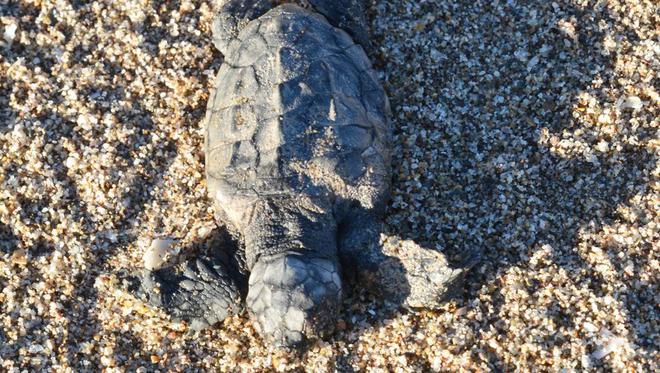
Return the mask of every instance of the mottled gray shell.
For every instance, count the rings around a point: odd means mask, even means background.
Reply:
[[[389,103],[365,53],[345,32],[330,25],[324,17],[293,5],[279,6],[246,25],[235,40],[230,43],[209,101],[206,119],[206,170],[210,196],[224,212],[229,221],[239,228],[250,215],[251,207],[260,197],[279,195],[288,196],[314,207],[317,198],[327,198],[331,203],[355,201],[368,209],[383,203],[389,184]]]

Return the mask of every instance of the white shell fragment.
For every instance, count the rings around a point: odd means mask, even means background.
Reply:
[[[3,39],[11,46],[16,36],[16,32],[18,27],[17,23],[13,22],[8,24],[4,27]]]
[[[176,241],[168,237],[160,238],[153,239],[150,246],[145,252],[143,259],[144,267],[149,270],[155,270],[169,267],[173,265],[176,257],[179,253],[179,249],[174,245]]]
[[[598,331],[598,328],[593,324],[588,322],[584,322],[583,326],[584,330],[585,330],[590,333],[594,333]]]
[[[598,360],[602,359],[614,351],[619,349],[624,346],[627,342],[625,338],[619,337],[614,338],[610,339],[598,349],[593,353],[592,357]]]
[[[203,225],[197,229],[197,239],[202,240],[203,240],[209,237],[215,228],[215,224],[213,223],[211,224]]]
[[[642,108],[643,107],[643,103],[641,99],[639,97],[635,96],[628,96],[620,103],[619,107],[623,110],[627,109],[632,110],[637,110]]]
[[[600,339],[599,348],[595,350],[591,356],[595,359],[600,360],[604,358],[611,353],[622,348],[627,344],[627,340],[622,337],[615,336],[612,332],[605,328],[602,328],[599,333],[600,335]]]

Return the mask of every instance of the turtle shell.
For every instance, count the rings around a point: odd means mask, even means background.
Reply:
[[[270,196],[282,196],[312,200],[324,198],[333,204],[343,201],[356,201],[366,208],[372,208],[385,198],[389,184],[389,103],[366,54],[345,32],[330,25],[323,16],[293,5],[283,5],[250,22],[229,45],[224,62],[217,75],[206,113],[206,169],[208,188],[211,197],[234,225],[239,226],[257,200]]]

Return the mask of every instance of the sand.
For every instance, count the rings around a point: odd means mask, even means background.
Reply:
[[[453,257],[477,248],[484,258],[467,278],[464,292],[438,310],[391,310],[386,302],[354,288],[345,301],[337,333],[298,355],[272,350],[261,341],[244,314],[196,335],[117,288],[113,272],[142,265],[142,255],[154,237],[171,237],[181,247],[194,249],[214,244],[213,213],[205,188],[202,120],[211,82],[223,59],[210,43],[211,4],[204,2],[111,1],[94,3],[38,0],[0,3],[0,371],[155,371],[217,370],[404,371],[508,371],[659,370],[658,286],[660,249],[659,86],[660,51],[657,3],[641,0],[580,1],[372,1],[369,12],[374,49],[369,53],[391,100],[395,135],[393,189],[384,234],[394,240],[410,240]]]

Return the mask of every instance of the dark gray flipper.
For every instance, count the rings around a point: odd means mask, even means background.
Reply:
[[[408,240],[385,245],[380,245],[380,224],[377,214],[364,211],[349,217],[341,226],[339,237],[339,255],[347,277],[385,299],[402,306],[411,307],[437,308],[460,288],[464,277],[468,270],[477,263],[478,257],[471,253],[467,255],[465,261],[455,268],[450,266],[443,254],[434,250],[426,249]]]
[[[223,320],[228,317],[241,311],[241,295],[240,286],[242,282],[237,271],[230,271],[226,265],[217,257],[204,256],[191,259],[177,268],[167,268],[154,271],[142,270],[139,274],[123,276],[124,286],[131,293],[153,306],[161,308],[175,320],[183,320],[189,323],[190,328],[195,331],[203,329]]]
[[[354,284],[359,284],[374,293],[380,293],[389,290],[385,287],[381,287],[379,283],[382,279],[377,278],[378,270],[388,261],[388,257],[382,251],[379,246],[381,224],[376,214],[361,212],[349,216],[340,224],[339,233],[339,255],[344,273],[344,277]],[[394,284],[399,284],[402,288],[394,294],[379,294],[390,296],[405,296],[409,291],[404,273],[400,273],[397,277],[390,280]]]
[[[364,0],[307,0],[317,12],[324,15],[332,25],[349,33],[356,42],[362,45],[365,50],[371,50],[371,45],[365,15],[365,11]]]
[[[340,270],[336,259],[320,258],[297,252],[288,252],[282,254],[261,257],[253,267],[249,281],[249,291],[246,301],[249,310],[257,328],[263,336],[270,339],[277,347],[299,347],[313,338],[322,337],[325,333],[333,332],[342,297]]]

